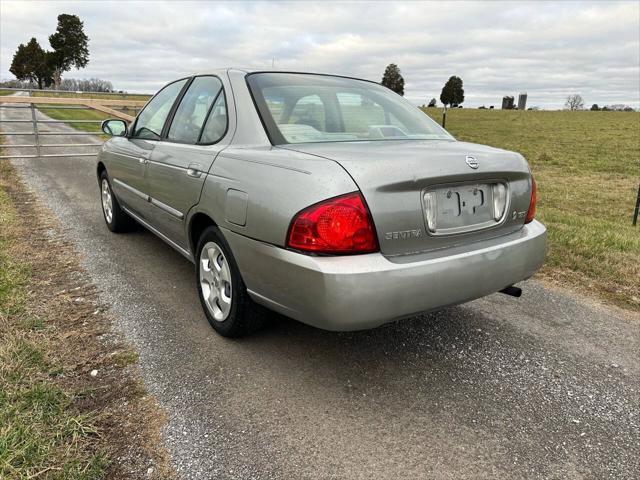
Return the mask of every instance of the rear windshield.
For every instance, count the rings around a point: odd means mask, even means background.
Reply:
[[[406,100],[385,87],[371,82],[346,78],[309,74],[271,73],[256,73],[247,76],[247,81],[261,117],[273,144],[324,142],[445,139],[452,140],[451,136],[425,114]]]

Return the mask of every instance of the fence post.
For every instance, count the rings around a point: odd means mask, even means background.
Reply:
[[[30,103],[30,107],[35,141],[34,142],[36,149],[37,156],[41,158],[40,144],[38,128],[38,125],[34,103]]]
[[[446,122],[446,115],[447,109],[445,104],[443,111],[442,122],[442,127],[445,128]]]
[[[633,223],[632,221],[633,226],[636,226],[639,212],[640,208],[640,184],[639,184],[636,202],[633,218]]]

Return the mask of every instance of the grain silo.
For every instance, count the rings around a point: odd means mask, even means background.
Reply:
[[[527,97],[527,93],[520,93],[518,99],[518,110],[525,110],[526,108]]]

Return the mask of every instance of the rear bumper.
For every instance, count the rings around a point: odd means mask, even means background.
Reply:
[[[401,318],[464,302],[493,293],[505,287],[530,277],[543,264],[546,242],[546,229],[541,223],[534,221],[513,234],[459,248],[446,254],[436,252],[409,263],[394,263],[379,253],[338,257],[317,257],[300,254],[247,238],[227,230],[223,232],[231,247],[251,296],[255,301],[283,314],[319,328],[342,331],[370,328]]]

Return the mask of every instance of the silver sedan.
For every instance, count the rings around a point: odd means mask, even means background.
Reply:
[[[517,295],[521,291],[512,285],[531,276],[544,262],[546,228],[535,219],[536,188],[526,160],[518,153],[458,141],[408,101],[379,84],[358,79],[327,75],[226,69],[175,80],[156,93],[130,126],[121,120],[105,120],[102,131],[112,136],[98,155],[97,170],[105,222],[111,231],[123,232],[136,222],[150,230],[195,264],[195,283],[206,316],[215,330],[226,337],[247,334],[263,324],[269,309],[317,327],[333,330],[364,329],[501,291]]]

